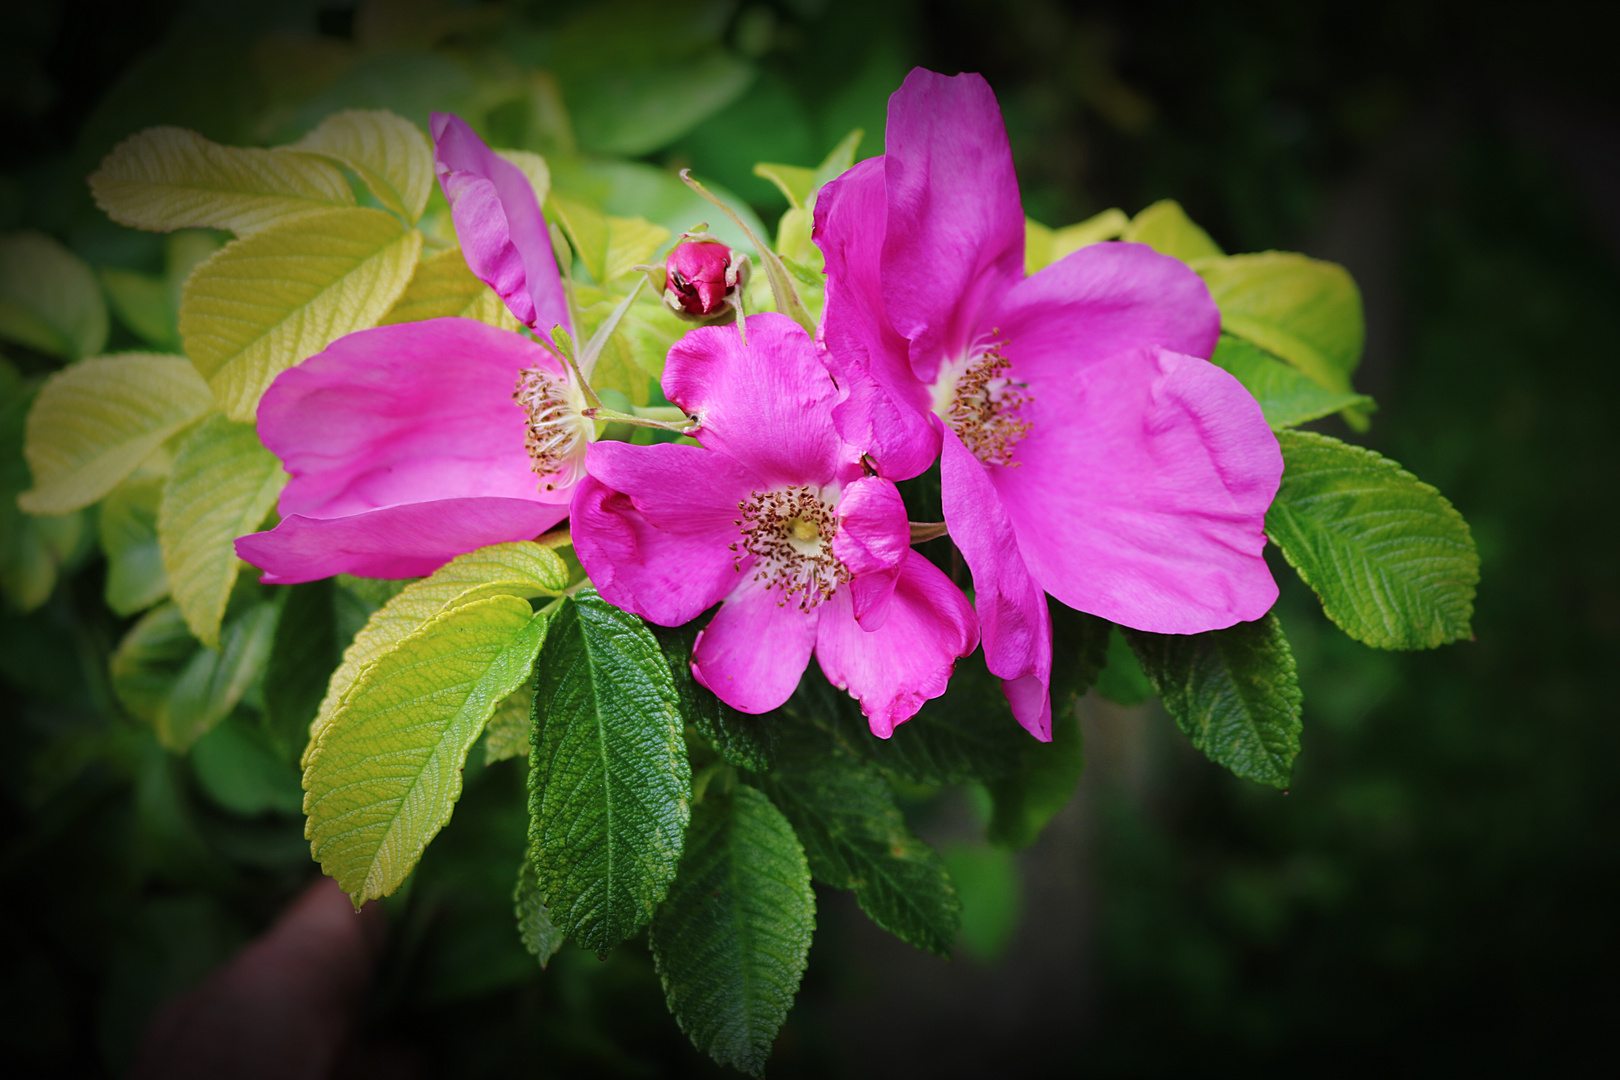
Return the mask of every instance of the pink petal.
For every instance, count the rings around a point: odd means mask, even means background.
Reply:
[[[576,487],[570,524],[576,555],[599,592],[612,603],[664,626],[683,625],[717,602],[744,581],[753,557],[744,555],[740,562],[728,547],[739,534],[730,517],[736,515],[735,502],[724,518],[717,517],[712,506],[694,506],[691,520],[669,519],[670,528],[659,528],[637,507],[636,496],[617,491],[590,475]],[[720,457],[697,448],[672,446],[632,448],[686,450],[710,457]]]
[[[830,411],[837,391],[805,330],[785,316],[770,312],[747,317],[747,346],[741,342],[736,326],[703,327],[690,331],[670,349],[661,382],[666,396],[701,422],[695,436],[705,447],[727,454],[757,474],[765,484],[824,484],[849,471],[859,454],[841,441],[834,429]]]
[[[849,590],[840,590],[820,608],[821,617],[816,634],[816,656],[829,682],[857,696],[874,735],[888,739],[896,726],[913,717],[925,701],[940,696],[945,690],[956,659],[971,653],[978,644],[978,629],[971,605],[949,579],[923,556],[906,549],[888,616],[881,630],[867,631],[858,624]]]
[[[695,678],[727,704],[743,712],[757,714],[777,708],[789,699],[803,674],[815,644],[819,607],[805,613],[795,604],[779,604],[777,591],[748,579],[728,597],[694,643],[692,670]]]
[[[284,518],[275,529],[242,537],[234,543],[239,557],[264,571],[261,581],[268,584],[293,584],[345,573],[374,578],[408,578],[428,575],[455,556],[492,544],[531,539],[547,531],[567,515],[568,507],[510,498],[474,497],[441,499],[386,507],[342,517],[316,518],[295,514]]]
[[[890,324],[883,301],[881,276],[886,207],[882,157],[865,160],[823,187],[816,199],[814,236],[825,257],[827,280],[819,338],[827,351],[825,359],[842,392],[833,416],[842,438],[872,456],[884,477],[907,479],[927,469],[938,455],[938,432],[929,415],[931,405],[926,388],[912,375],[908,343]]]
[[[572,328],[548,228],[533,188],[521,170],[492,151],[462,119],[450,113],[432,113],[431,122],[435,154],[435,170],[450,207],[455,230],[465,258],[474,275],[494,289],[519,321],[546,334],[556,325]]]
[[[1043,380],[1070,381],[1077,366],[1107,359],[1135,346],[1156,345],[1189,355],[1207,358],[1212,353],[1220,332],[1221,316],[1202,279],[1182,263],[1141,244],[1112,242],[1089,245],[1017,284],[1004,295],[985,326],[997,329],[1017,378],[1029,381],[1038,401]]]
[[[901,567],[909,552],[910,532],[904,503],[894,483],[875,477],[865,477],[845,487],[838,503],[839,525],[832,544],[833,553],[853,575],[847,586],[855,617],[865,631],[875,631],[884,625]]]
[[[983,78],[975,73],[949,77],[915,68],[889,102],[885,165],[887,212],[882,281],[887,311],[896,329],[911,341],[910,361],[917,378],[931,384],[942,361],[962,355],[981,326],[981,316],[1023,275],[1025,222],[1010,147],[995,96]]]
[[[1130,627],[1161,633],[1198,633],[1261,617],[1273,604],[1278,591],[1262,556],[1264,516],[1278,488],[1283,467],[1279,447],[1254,398],[1229,374],[1206,361],[1158,348],[1139,348],[1073,369],[1067,380],[1043,380],[1035,390],[1033,428],[1013,453],[1020,467],[986,469],[1017,534],[1019,547],[1034,579],[1065,604]]]
[[[332,518],[404,503],[480,496],[559,502],[568,494],[543,495],[524,446],[527,418],[511,397],[519,371],[527,366],[559,367],[550,355],[524,337],[471,320],[446,318],[374,328],[345,336],[314,357],[282,373],[263,396],[258,409],[258,430],[263,443],[282,460],[291,477],[278,500],[281,514]]]
[[[950,534],[971,569],[988,670],[1004,680],[1004,688],[1018,721],[1039,740],[1051,741],[1050,677],[1052,640],[1050,617],[1044,593],[1026,567],[1013,526],[983,466],[952,431],[944,434],[941,464],[943,507]]]

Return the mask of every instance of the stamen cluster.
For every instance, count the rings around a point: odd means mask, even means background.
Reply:
[[[832,596],[839,585],[850,582],[850,571],[832,552],[832,542],[839,524],[834,509],[810,485],[796,485],[780,490],[752,492],[749,499],[737,503],[743,517],[733,521],[743,531],[740,541],[729,545],[739,571],[744,554],[753,555],[757,561],[753,578],[780,592],[779,606],[785,606],[794,595],[799,594],[798,609],[807,612]]]
[[[525,446],[533,471],[541,477],[558,477],[542,485],[543,490],[550,491],[573,480],[572,472],[589,440],[588,421],[580,412],[583,402],[580,394],[565,377],[539,367],[530,367],[520,371],[513,398],[525,411],[527,418]]]
[[[1013,450],[1030,430],[1031,423],[1020,418],[1020,410],[1031,400],[1026,385],[1006,377],[1011,362],[996,348],[992,347],[970,363],[956,383],[943,418],[973,454],[987,465],[1016,467],[1019,463],[1012,460]]]

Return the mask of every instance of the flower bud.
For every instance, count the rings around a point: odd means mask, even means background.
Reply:
[[[748,257],[714,239],[690,239],[675,245],[665,260],[666,281],[663,293],[665,302],[676,314],[702,321],[715,320],[735,310],[738,292],[747,285]]]

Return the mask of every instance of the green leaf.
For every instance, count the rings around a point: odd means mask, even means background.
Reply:
[[[216,645],[219,627],[241,564],[234,547],[235,540],[257,529],[267,516],[287,478],[275,456],[262,446],[254,429],[216,414],[197,427],[181,444],[163,491],[158,520],[158,535],[171,592],[193,633],[206,645]]]
[[[813,200],[814,194],[825,184],[843,173],[853,166],[856,152],[865,134],[864,128],[853,128],[828,153],[815,169],[811,191],[811,199],[806,201],[807,207]]]
[[[128,616],[144,610],[168,596],[169,587],[157,534],[157,519],[163,484],[161,476],[127,480],[107,496],[100,509],[98,520],[101,545],[108,563],[104,594],[107,605],[118,615]]]
[[[205,414],[214,404],[206,386],[185,358],[142,353],[84,360],[53,375],[44,385],[28,415],[25,451],[35,484],[18,502],[29,513],[61,514],[96,502],[129,476],[169,438]]]
[[[651,928],[650,945],[671,1013],[694,1044],[719,1062],[759,1076],[806,968],[815,922],[814,896],[804,853],[786,819],[761,792],[740,784],[729,797],[711,795],[696,808],[680,871]]]
[[[1119,627],[1110,627],[1104,665],[1095,683],[1099,696],[1117,705],[1132,707],[1142,704],[1154,696],[1154,687]]]
[[[1129,220],[1121,210],[1113,207],[1084,221],[1055,230],[1026,218],[1026,274],[1032,274],[1086,246],[1118,237],[1129,226]]]
[[[409,121],[386,110],[346,110],[327,117],[321,124],[287,149],[311,153],[353,169],[385,208],[414,223],[422,216],[435,179],[431,144],[422,131]]]
[[[278,373],[315,354],[346,333],[374,326],[403,293],[415,269],[422,244],[422,235],[381,210],[354,208],[304,216],[231,243],[195,270],[183,289],[179,328],[189,356],[209,383],[222,409],[235,421],[252,421],[261,395]]]
[[[133,271],[102,266],[97,272],[114,314],[131,330],[149,344],[166,351],[179,350],[178,315],[167,279]]]
[[[484,748],[486,765],[527,754],[532,744],[532,736],[534,701],[534,688],[532,680],[526,682],[501,702],[486,726]]]
[[[453,247],[427,258],[417,265],[408,285],[393,306],[381,319],[379,326],[444,317],[469,318],[515,332],[522,327],[496,293],[472,274],[459,247]]]
[[[1469,636],[1480,563],[1466,521],[1437,490],[1374,452],[1310,432],[1279,432],[1285,465],[1281,488],[1266,518],[1266,533],[1319,597],[1328,616],[1350,636],[1366,644],[1385,649],[1426,649]]]
[[[1251,392],[1261,406],[1267,422],[1274,430],[1290,427],[1351,408],[1370,413],[1376,407],[1372,399],[1364,395],[1329,390],[1296,368],[1284,363],[1256,345],[1242,339],[1223,334],[1210,361],[1231,373]]]
[[[1025,746],[1022,766],[1018,771],[988,783],[993,809],[986,836],[992,844],[1012,849],[1026,848],[1036,841],[1045,827],[1071,800],[1083,772],[1084,754],[1078,721],[1072,711],[1054,709],[1052,742],[1042,743],[1031,739]]]
[[[496,705],[524,679],[545,636],[548,614],[533,612],[528,602],[514,596],[492,596],[441,613],[368,667],[310,751],[304,773],[306,828],[313,856],[357,903],[392,893],[415,866],[424,848],[450,818],[462,789],[462,770],[467,754]]]
[[[83,261],[55,239],[37,232],[20,232],[0,237],[0,338],[11,340],[45,353],[73,360],[101,351],[108,333],[107,309],[95,275]]]
[[[759,783],[791,822],[805,849],[811,871],[818,880],[834,887],[853,890],[861,907],[877,925],[915,946],[948,958],[959,926],[960,910],[954,887],[939,855],[909,829],[887,783],[873,766],[845,752],[804,747]]]
[[[1259,620],[1197,635],[1163,635],[1126,630],[1132,647],[1169,712],[1198,749],[1239,776],[1278,787],[1286,787],[1300,744],[1302,698],[1291,651],[1276,616],[1269,614]]]
[[[317,158],[291,151],[225,147],[179,127],[154,127],[136,134],[115,147],[88,180],[97,205],[118,223],[160,232],[184,228],[216,228],[245,236],[281,222],[355,204],[354,194],[339,169]]]
[[[1353,279],[1341,266],[1286,252],[1271,252],[1214,259],[1197,267],[1221,311],[1223,331],[1249,341],[1299,369],[1325,389],[1340,394],[1353,393],[1349,377],[1360,361],[1365,335],[1361,298]]]
[[[627,217],[608,216],[608,244],[605,258],[603,282],[612,281],[630,272],[635,265],[649,263],[657,250],[672,236],[669,230],[639,217]]]
[[[159,741],[172,752],[183,753],[198,739],[229,714],[262,671],[269,653],[277,616],[273,603],[254,603],[227,623],[218,649],[204,647],[191,635],[177,607],[167,602],[146,613],[126,635],[111,659],[112,686],[121,703],[135,716],[152,723]]]
[[[426,579],[407,585],[375,612],[344,652],[342,662],[333,674],[311,730],[312,747],[366,668],[442,612],[491,596],[506,595],[526,598],[560,594],[568,582],[568,567],[554,551],[530,541],[492,545],[457,557]]]
[[[1051,682],[1052,706],[1055,714],[1066,710],[1095,683],[1108,662],[1108,649],[1112,625],[1107,620],[1072,609],[1052,600],[1049,605],[1053,631],[1053,658]]]
[[[658,641],[671,675],[678,697],[680,714],[686,722],[692,724],[723,760],[737,767],[763,773],[771,769],[775,756],[775,728],[780,722],[773,717],[742,714],[720,701],[713,693],[694,679],[691,672],[691,657],[698,626],[696,620],[681,627],[670,628],[649,624],[648,628]]]
[[[926,703],[914,718],[897,727],[888,741],[872,735],[856,701],[830,685],[812,668],[782,711],[824,732],[834,744],[874,763],[883,773],[914,783],[941,785],[1005,775],[1018,767],[1027,735],[1014,718],[997,681],[984,667],[980,654],[959,661],[948,694]]]
[[[550,958],[559,950],[566,938],[554,925],[541,893],[532,857],[526,855],[520,866],[513,900],[519,935],[526,949],[536,957],[541,967],[546,967]]]
[[[965,952],[984,963],[994,962],[1004,953],[1017,931],[1022,901],[1019,867],[1015,855],[1003,849],[957,843],[946,848],[942,856],[959,893],[962,909],[961,944]]]
[[[606,215],[579,200],[553,192],[545,208],[547,219],[556,222],[563,230],[573,250],[595,282],[601,284],[605,282],[610,240],[610,227]]]
[[[634,158],[659,149],[735,100],[753,80],[756,72],[752,66],[717,47],[692,58],[668,63],[651,62],[599,68],[593,74],[571,80],[566,88],[576,133],[582,148],[602,154]]]
[[[816,184],[816,171],[809,168],[769,162],[759,162],[752,167],[754,175],[770,181],[780,190],[793,209],[804,209]]]
[[[556,926],[583,946],[603,954],[649,921],[674,879],[689,816],[690,776],[676,691],[657,641],[639,619],[586,592],[569,599],[558,613],[546,647],[537,663],[535,728],[529,780],[532,839],[539,882]]]
[[[269,736],[262,727],[247,720],[238,713],[227,718],[200,738],[191,749],[189,757],[199,785],[215,803],[239,815],[255,816],[270,812],[296,816],[301,811],[302,797],[298,774],[275,749]]]
[[[329,579],[289,586],[268,663],[264,693],[265,724],[279,752],[289,760],[298,761],[309,746],[311,727],[327,687],[329,678],[340,662],[343,648],[369,612],[361,600]]]
[[[59,568],[78,552],[84,529],[84,517],[79,511],[63,516],[36,516],[24,513],[18,504],[18,493],[29,485],[28,470],[23,457],[25,417],[36,395],[37,385],[23,379],[12,364],[0,356],[0,590],[22,611],[31,611],[45,603],[54,588]]]
[[[1188,262],[1198,259],[1220,257],[1223,253],[1206,232],[1191,221],[1177,201],[1165,199],[1155,203],[1140,211],[1121,232],[1121,239],[1128,242],[1145,243],[1161,253]]]

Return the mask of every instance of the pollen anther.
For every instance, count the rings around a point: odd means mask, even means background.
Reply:
[[[832,596],[840,585],[850,581],[850,572],[832,552],[831,544],[839,524],[833,507],[810,485],[799,485],[771,491],[757,491],[737,505],[742,516],[734,522],[741,528],[740,544],[730,545],[738,571],[746,554],[756,558],[753,579],[779,592],[778,606],[784,606],[796,597],[799,610],[807,612]]]
[[[993,344],[969,362],[955,383],[942,417],[970,451],[985,464],[1014,467],[1020,463],[1013,460],[1013,450],[1031,429],[1031,423],[1021,418],[1021,411],[1031,400],[1026,384],[1015,381],[1007,375],[1010,364],[998,345]]]
[[[534,472],[546,481],[541,489],[549,491],[574,481],[584,450],[594,432],[594,426],[582,413],[585,403],[581,394],[566,377],[539,367],[520,370],[513,398],[526,412],[525,446]]]

